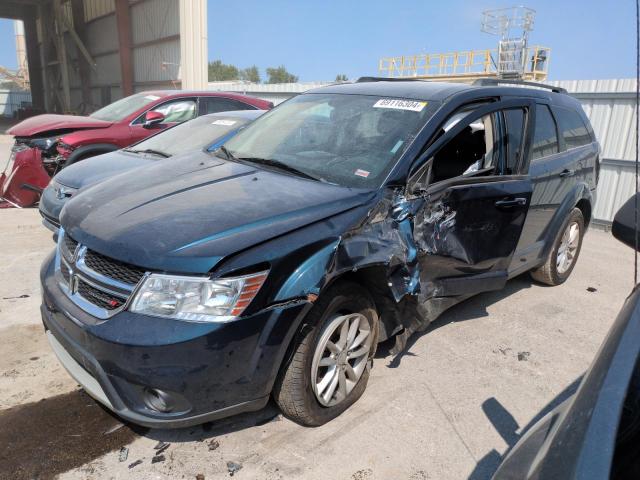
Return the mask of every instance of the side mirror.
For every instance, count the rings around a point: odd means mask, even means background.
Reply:
[[[635,228],[635,207],[637,200],[640,207],[640,194],[633,196],[619,209],[614,218],[612,225],[612,233],[614,237],[635,250],[636,242],[640,245],[640,234]]]
[[[145,128],[151,128],[156,125],[159,124],[165,120],[165,116],[161,112],[153,111],[148,111],[145,116],[145,120],[143,126]]]

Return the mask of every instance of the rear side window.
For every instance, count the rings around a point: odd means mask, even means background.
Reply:
[[[521,152],[524,128],[525,113],[523,109],[509,109],[504,111],[504,116],[506,125],[507,135],[506,147],[507,153],[507,163],[503,173],[507,174],[512,174],[516,172],[517,167]]]
[[[538,104],[536,111],[535,129],[533,143],[531,149],[531,159],[534,160],[559,152],[559,146],[555,122],[548,107],[545,105]]]
[[[592,141],[590,134],[581,116],[575,111],[563,108],[556,108],[556,117],[558,120],[559,127],[567,149],[579,147],[591,143]]]
[[[244,110],[255,110],[256,107],[236,100],[220,97],[200,97],[200,115],[229,111]]]

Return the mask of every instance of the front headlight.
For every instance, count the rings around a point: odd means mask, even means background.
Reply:
[[[261,272],[256,274],[232,278],[221,278],[215,279],[157,274],[152,274],[147,277],[137,291],[129,309],[130,311],[143,314],[197,322],[227,322],[235,319],[243,312],[253,299],[266,279],[268,272]]]

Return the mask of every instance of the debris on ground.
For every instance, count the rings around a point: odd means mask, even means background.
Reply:
[[[126,461],[128,457],[129,449],[126,447],[121,447],[120,451],[119,452],[119,462],[124,462]]]
[[[592,292],[597,292],[597,288],[593,287],[588,287],[586,290],[589,292],[594,293]]]
[[[231,476],[232,476],[237,472],[242,469],[242,465],[238,463],[232,461],[228,461],[227,464],[227,468],[230,475]]]
[[[130,464],[129,464],[128,468],[131,469],[143,463],[144,462],[140,459],[139,459],[134,462]]]
[[[217,449],[220,445],[219,441],[217,439],[213,438],[208,443],[208,449],[209,451],[213,451]]]
[[[117,423],[112,427],[108,429],[108,430],[104,432],[104,435],[108,435],[115,432],[121,428],[125,426],[124,425],[123,423]]]
[[[156,450],[155,455],[157,456],[159,455],[169,448],[170,444],[171,443],[164,442],[160,442],[153,448]]]
[[[200,473],[196,475],[196,480],[205,480],[205,478],[204,474]]]
[[[526,351],[521,351],[523,352],[518,352],[517,357],[518,361],[527,361],[530,355],[530,352]]]
[[[3,300],[20,299],[28,298],[31,296],[27,294],[21,294],[23,295],[8,297],[3,297]]]
[[[501,353],[501,354],[506,356],[507,353],[512,350],[512,349],[508,347],[502,348],[499,347],[497,350],[493,350],[493,353]]]
[[[29,360],[32,361],[38,360],[40,358],[37,356],[33,356],[35,357],[30,357]]]
[[[152,456],[151,463],[153,464],[163,462],[167,459],[166,458],[164,455],[157,455],[153,457]]]

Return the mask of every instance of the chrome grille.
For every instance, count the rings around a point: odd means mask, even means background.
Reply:
[[[69,235],[65,233],[63,238],[62,247],[62,252],[64,256],[67,260],[72,261],[77,247],[79,243],[72,239]]]
[[[87,250],[84,259],[85,265],[92,270],[105,276],[130,285],[135,285],[141,280],[145,273],[144,270],[105,256],[91,250]]]
[[[59,233],[58,252],[56,266],[59,285],[74,303],[95,317],[102,319],[107,319],[124,308],[135,287],[144,277],[145,271],[139,268],[111,258],[90,250],[73,239],[61,228]]]
[[[119,308],[123,306],[125,302],[125,300],[114,295],[94,287],[81,279],[77,280],[77,290],[78,294],[91,303],[103,309],[111,311]]]

